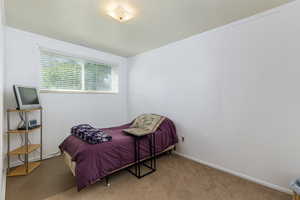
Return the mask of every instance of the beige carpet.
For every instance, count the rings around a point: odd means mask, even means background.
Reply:
[[[65,166],[61,158],[55,158],[44,161],[43,165],[30,175],[25,177],[15,177],[7,179],[7,200],[39,200],[43,199],[52,200],[92,200],[96,199],[107,200],[151,200],[155,199],[162,200],[241,200],[290,200],[291,196],[256,184],[208,167],[176,155],[165,155],[158,159],[158,171],[141,179],[137,179],[126,171],[122,171],[111,178],[111,187],[106,187],[104,183],[100,182],[89,187],[78,193],[74,185],[75,181],[71,174]]]

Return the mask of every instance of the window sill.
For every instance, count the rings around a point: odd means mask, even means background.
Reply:
[[[118,92],[112,91],[90,91],[74,90],[52,90],[42,89],[41,88],[40,93],[56,93],[73,94],[118,94]]]

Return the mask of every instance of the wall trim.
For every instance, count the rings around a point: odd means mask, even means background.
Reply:
[[[242,173],[234,171],[212,163],[201,160],[192,156],[187,155],[176,151],[174,153],[178,155],[188,159],[210,167],[216,169],[230,174],[241,178],[247,180],[264,186],[278,191],[292,195],[292,191],[291,191],[287,188],[282,187],[275,184],[270,183],[266,181],[258,179]]]
[[[230,174],[241,178],[250,181],[267,187],[275,190],[289,194],[293,193],[288,189],[259,179],[246,175],[242,173],[231,170],[220,166],[215,164],[210,163],[182,153],[175,151],[174,153],[178,155],[188,159],[196,162],[213,168]],[[6,183],[6,169],[2,170],[4,171],[2,179],[2,189],[0,199],[5,199]],[[47,159],[58,156],[60,155],[60,151],[55,153],[49,154],[48,155],[44,155],[44,159]],[[22,164],[22,162],[21,161],[17,161],[11,164],[12,167]],[[38,155],[37,157],[30,159],[30,161],[35,161],[39,160],[39,159]]]
[[[2,184],[1,188],[1,192],[0,199],[4,200],[5,199],[6,189],[6,169],[3,169],[2,179],[1,182],[2,180],[1,186]]]

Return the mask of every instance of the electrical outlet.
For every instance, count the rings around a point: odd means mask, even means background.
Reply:
[[[183,136],[181,136],[181,141],[184,142],[185,141],[185,137]]]

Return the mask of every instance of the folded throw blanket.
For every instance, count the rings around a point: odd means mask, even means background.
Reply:
[[[88,124],[81,124],[71,128],[71,134],[90,144],[97,144],[110,141],[112,140],[112,137],[104,133],[102,130],[94,128]]]

